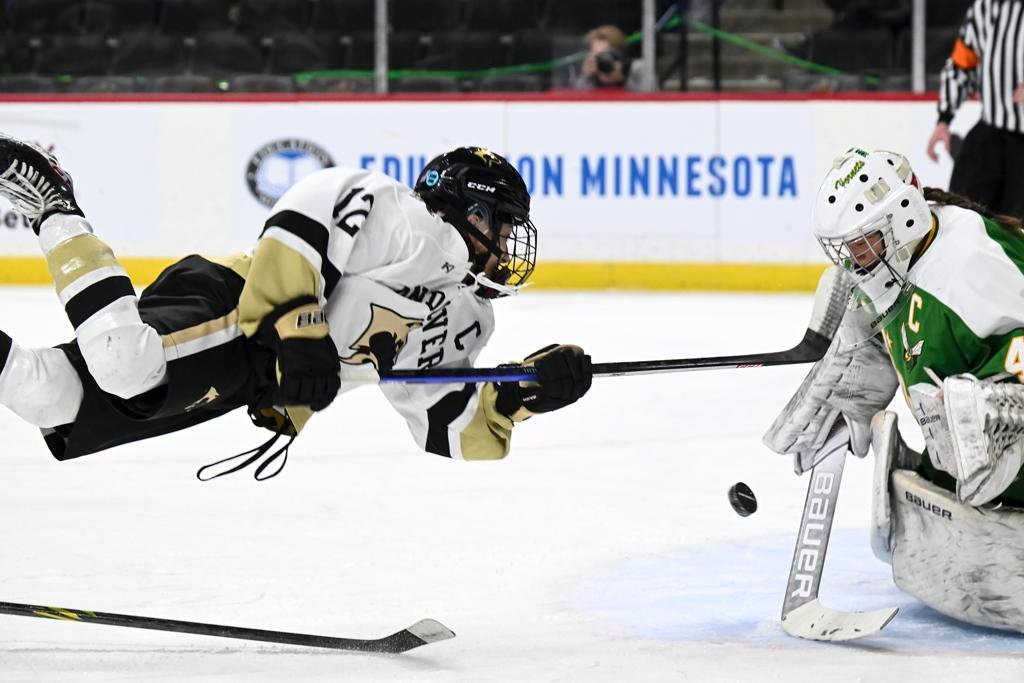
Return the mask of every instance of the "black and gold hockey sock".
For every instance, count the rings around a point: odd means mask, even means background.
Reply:
[[[135,290],[125,271],[108,245],[93,234],[87,222],[78,216],[68,215],[51,218],[42,232],[40,239],[49,270],[53,278],[58,295],[72,325],[76,330],[93,316],[124,297],[135,297]],[[131,307],[136,306],[132,300]]]

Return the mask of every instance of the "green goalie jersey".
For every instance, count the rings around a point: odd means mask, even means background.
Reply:
[[[941,380],[950,375],[969,373],[980,379],[1005,374],[1011,381],[1024,381],[1024,234],[972,211],[954,206],[935,206],[933,225],[908,273],[909,286],[901,297],[897,312],[883,328],[882,335],[905,394],[908,387],[921,383],[933,383],[929,370]],[[1004,494],[1003,499],[1024,504],[1024,482],[1019,478]],[[924,457],[922,465],[928,475],[939,483],[951,484],[944,474],[931,471],[928,459]]]

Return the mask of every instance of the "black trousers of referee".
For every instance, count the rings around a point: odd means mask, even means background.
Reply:
[[[979,121],[964,139],[959,153],[955,160],[949,188],[951,192],[964,196],[984,206],[994,213],[1024,218],[1024,135],[996,128]]]

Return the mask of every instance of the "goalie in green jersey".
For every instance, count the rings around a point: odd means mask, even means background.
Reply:
[[[1024,363],[1024,236],[1020,220],[993,214],[961,197],[930,188],[922,189],[906,158],[896,153],[855,148],[836,158],[814,200],[813,232],[831,261],[851,274],[854,284],[850,306],[826,355],[815,366],[763,438],[768,448],[794,457],[798,474],[815,466],[815,455],[837,419],[844,418],[851,430],[851,450],[861,458],[871,449],[876,455],[873,550],[891,563],[897,585],[948,615],[979,624],[1024,631],[1024,573],[1019,570],[1024,551]],[[900,387],[923,433],[926,449],[920,454],[906,446],[899,434],[894,413],[884,411]]]

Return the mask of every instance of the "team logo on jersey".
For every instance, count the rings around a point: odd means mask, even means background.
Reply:
[[[342,363],[353,365],[372,363],[377,371],[390,369],[406,343],[410,332],[423,325],[423,320],[404,316],[388,308],[370,303],[370,321],[357,340],[348,347],[353,352],[350,356],[339,358]]]
[[[255,152],[248,162],[245,174],[246,182],[252,194],[261,204],[270,207],[293,185],[309,173],[336,165],[331,156],[321,147],[310,141],[296,138],[287,138],[268,143]]]
[[[190,412],[195,409],[209,404],[218,399],[221,396],[215,387],[211,386],[207,392],[203,396],[193,403],[185,407],[185,412]]]
[[[923,350],[924,340],[920,340],[911,347],[908,341],[905,324],[901,324],[901,335],[904,351],[904,362],[906,363],[908,370],[913,368],[917,361]]]

